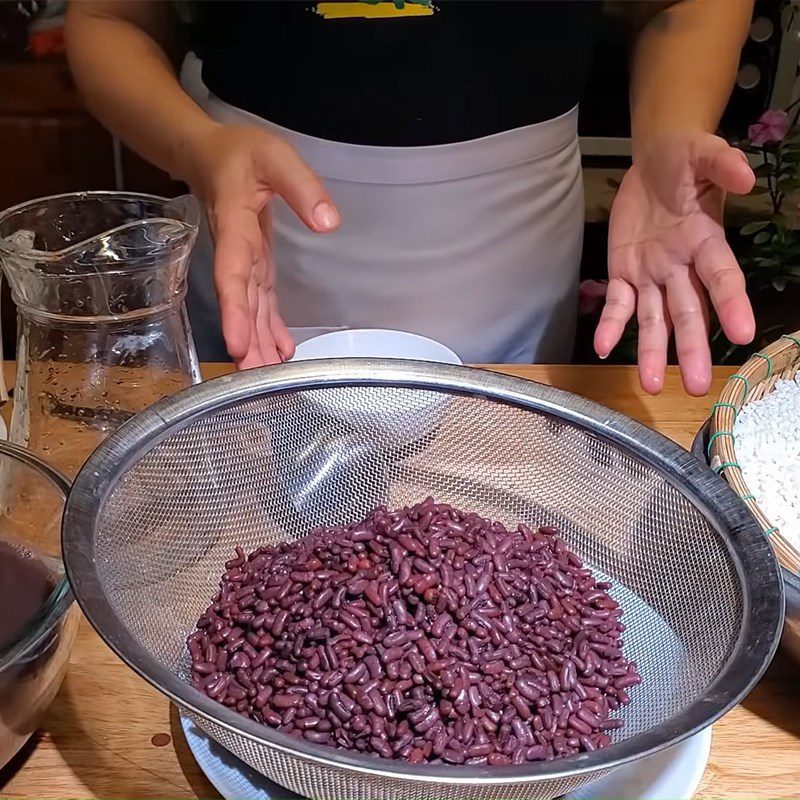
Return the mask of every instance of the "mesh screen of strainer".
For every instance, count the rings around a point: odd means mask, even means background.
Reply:
[[[526,781],[517,768],[485,771],[478,780],[438,782],[435,768],[390,776],[394,764],[330,750],[322,752],[334,764],[322,765],[313,756],[323,748],[307,747],[242,720],[178,682],[166,685],[162,675],[186,679],[188,663],[185,641],[218,585],[223,566],[237,545],[249,551],[263,544],[300,537],[315,525],[354,522],[382,503],[395,508],[429,496],[507,523],[552,524],[561,528],[568,545],[597,573],[611,580],[626,623],[625,655],[637,662],[643,681],[623,715],[626,723],[616,740],[648,748],[647,733],[666,728],[685,712],[692,718],[736,662],[753,648],[742,645],[741,632],[753,637],[750,578],[737,550],[750,521],[738,518],[733,532],[715,512],[713,493],[701,504],[680,483],[680,466],[625,447],[618,435],[622,419],[588,406],[581,408],[582,421],[549,405],[552,396],[568,407],[582,402],[550,389],[457,369],[418,365],[416,388],[380,384],[380,370],[354,385],[317,388],[324,380],[293,390],[271,376],[241,378],[235,399],[201,386],[157,407],[157,415],[126,435],[127,426],[93,458],[77,481],[75,506],[65,521],[65,552],[77,594],[100,631],[126,659],[185,706],[202,728],[261,772],[298,793],[318,798],[405,797],[552,797],[599,773],[623,745],[560,764],[561,774],[528,765]],[[768,546],[760,558],[759,603],[772,596],[758,662],[751,662],[749,681],[768,661],[779,622],[780,584]],[[94,508],[80,507],[86,470],[95,472]],[[423,389],[428,372],[450,376],[453,386]],[[548,400],[539,409],[515,401],[519,391]],[[724,485],[698,468],[698,475],[726,500]],[[294,365],[283,370],[288,377],[313,373],[314,367]],[[81,539],[80,548],[70,547],[71,536]],[[597,425],[585,415],[598,410]],[[192,413],[192,393],[201,401]],[[217,722],[204,717],[210,707]],[[247,380],[253,391],[240,391]]]

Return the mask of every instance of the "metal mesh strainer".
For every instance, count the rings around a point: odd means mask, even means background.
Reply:
[[[675,743],[717,719],[753,686],[774,653],[782,621],[782,585],[773,553],[759,529],[725,483],[673,443],[630,420],[565,392],[488,372],[410,362],[304,362],[235,375],[192,388],[141,413],[100,446],[76,479],[64,517],[63,552],[76,597],[98,631],[123,659],[189,713],[202,729],[261,773],[303,796],[325,800],[388,799],[553,798],[620,764]],[[246,549],[305,534],[311,526],[353,521],[383,502],[392,508],[429,496],[509,523],[550,523],[560,526],[568,543],[596,572],[611,578],[627,624],[626,655],[636,660],[644,680],[624,713],[626,724],[611,748],[547,764],[505,768],[413,766],[304,743],[248,720],[206,698],[185,683],[188,661],[184,640],[217,587],[223,564],[238,544]]]

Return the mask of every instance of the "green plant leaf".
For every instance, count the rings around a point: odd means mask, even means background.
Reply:
[[[778,188],[785,193],[789,193],[797,190],[800,186],[800,178],[792,176],[781,180],[778,183]]]
[[[770,220],[778,227],[785,227],[785,216],[781,211],[774,213],[770,216]]]
[[[754,169],[754,173],[757,178],[765,177],[770,176],[774,174],[775,170],[774,164],[770,163],[764,163],[759,165]]]
[[[766,242],[770,240],[773,236],[772,232],[766,231],[762,231],[757,233],[753,240],[754,244],[761,244]]]
[[[750,236],[766,228],[771,222],[762,220],[760,221],[754,221],[747,223],[740,229],[740,233],[744,236]]]
[[[776,267],[780,265],[780,260],[775,257],[756,257],[754,260],[757,265],[761,268],[771,268]]]
[[[787,280],[784,276],[780,275],[776,275],[772,280],[772,285],[777,292],[783,292],[786,287]]]

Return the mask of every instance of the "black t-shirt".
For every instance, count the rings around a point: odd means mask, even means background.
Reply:
[[[579,101],[589,64],[600,3],[595,0],[445,0],[334,2],[205,0],[197,3],[193,47],[203,62],[203,80],[210,91],[224,101],[290,129],[333,141],[384,146],[418,146],[464,141],[539,122],[565,113]]]

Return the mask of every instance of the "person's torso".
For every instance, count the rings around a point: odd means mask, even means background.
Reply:
[[[193,48],[203,62],[203,79],[210,92],[230,104],[289,129],[332,141],[381,146],[424,146],[470,140],[555,118],[578,104],[588,68],[600,1],[592,0],[443,0],[338,2],[206,0],[196,4]]]

